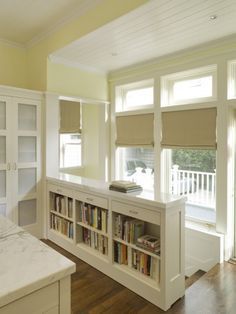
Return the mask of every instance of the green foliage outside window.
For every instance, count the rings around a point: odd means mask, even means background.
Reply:
[[[172,164],[175,165],[179,165],[179,170],[189,170],[194,171],[209,172],[214,173],[216,168],[216,151],[214,150],[201,150],[173,149],[172,152]]]

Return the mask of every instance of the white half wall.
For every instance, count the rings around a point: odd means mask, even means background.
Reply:
[[[185,275],[189,277],[197,271],[202,270],[206,272],[210,270],[214,266],[218,263],[222,263],[224,260],[224,235],[220,234],[213,231],[203,230],[199,230],[195,228],[187,223],[185,229]]]

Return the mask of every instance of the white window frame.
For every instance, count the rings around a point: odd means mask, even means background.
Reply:
[[[185,71],[175,73],[164,76],[161,77],[161,107],[175,106],[182,105],[193,104],[207,102],[215,101],[217,98],[217,65],[209,65],[211,66],[197,68]],[[185,80],[199,79],[208,76],[212,76],[212,96],[206,97],[178,100],[179,101],[174,100],[173,96],[173,92],[174,84],[177,82]]]
[[[62,169],[66,169],[81,168],[83,165],[83,140],[82,135],[83,134],[78,133],[72,133],[69,135],[78,135],[80,134],[81,137],[80,141],[81,139],[80,147],[81,145],[81,164],[79,165],[69,166],[65,166],[64,159],[62,163],[63,164],[61,167],[61,158],[64,158],[64,155],[62,151],[64,149],[61,146],[61,140],[60,138],[61,134],[59,134],[59,151],[60,149],[59,158],[59,163],[60,167],[58,168]],[[78,144],[76,143],[70,143],[73,144]]]
[[[115,112],[128,112],[132,111],[149,109],[154,107],[154,96],[153,99],[153,103],[144,105],[136,106],[130,108],[126,106],[126,96],[129,91],[131,91],[148,88],[153,88],[153,95],[154,93],[154,80],[152,79],[147,79],[149,80],[145,80],[127,84],[116,86],[115,93]]]

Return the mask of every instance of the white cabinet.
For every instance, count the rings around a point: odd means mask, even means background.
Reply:
[[[0,87],[0,213],[6,216],[16,223],[25,228],[34,235],[39,236],[41,228],[41,214],[39,213],[40,191],[39,185],[41,174],[41,160],[40,137],[41,127],[40,114],[41,94],[36,92]]]
[[[158,198],[143,194],[138,197],[108,190],[108,185],[98,181],[67,175],[59,174],[59,178],[49,178],[47,184],[48,206],[48,238],[78,257],[106,274],[161,308],[166,310],[177,300],[184,295],[185,287],[184,264],[184,198],[164,194]],[[141,242],[144,236],[149,236],[149,243]]]

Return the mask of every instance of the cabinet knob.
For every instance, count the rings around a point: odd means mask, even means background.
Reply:
[[[133,214],[137,215],[138,213],[138,211],[133,210],[129,210],[130,213]]]
[[[86,200],[92,202],[93,202],[93,198],[91,198],[87,197]]]

